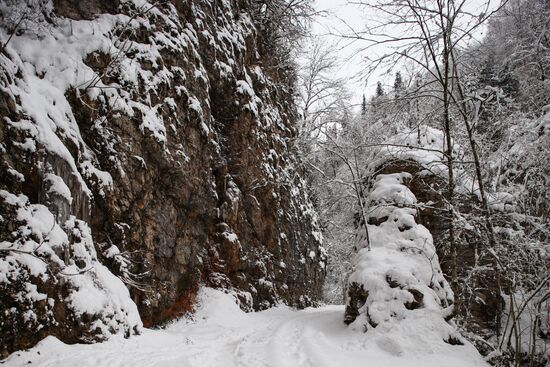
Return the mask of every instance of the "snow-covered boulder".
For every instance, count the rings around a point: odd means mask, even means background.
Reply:
[[[132,335],[140,332],[142,324],[137,308],[123,282],[98,261],[90,229],[86,223],[72,216],[61,224],[45,205],[31,204],[25,195],[15,195],[0,189],[0,222],[2,226],[0,233],[0,305],[0,327],[3,342],[0,352],[3,356],[15,346],[32,346],[35,342],[48,335],[55,335],[69,342],[89,342],[103,340],[113,334]]]
[[[373,222],[378,224],[362,223],[358,231],[359,235],[358,250],[354,260],[354,266],[348,280],[348,294],[345,321],[363,327],[375,327],[382,323],[405,319],[417,309],[427,310],[442,318],[449,316],[452,310],[453,294],[441,270],[431,234],[424,226],[416,223],[416,198],[404,182],[412,177],[407,173],[395,173],[378,175],[366,200],[367,206],[367,222]],[[363,228],[367,225],[369,241]]]

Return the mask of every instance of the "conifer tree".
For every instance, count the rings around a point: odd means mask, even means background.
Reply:
[[[379,81],[377,84],[376,92],[376,96],[379,97],[380,97],[386,94],[384,90],[381,82]]]
[[[394,91],[396,94],[400,91],[404,89],[404,85],[401,73],[398,71],[395,76],[394,85]]]

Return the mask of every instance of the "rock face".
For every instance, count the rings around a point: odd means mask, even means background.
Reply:
[[[288,71],[273,65],[271,53],[261,46],[262,34],[256,30],[252,4],[247,1],[148,2],[139,0],[117,2],[56,0],[44,4],[23,34],[16,33],[0,57],[0,111],[4,118],[0,124],[0,222],[0,343],[3,354],[32,345],[50,333],[67,342],[99,340],[111,333],[137,333],[142,325],[156,325],[191,311],[199,284],[234,289],[245,309],[263,309],[280,302],[306,307],[320,297],[325,260],[314,212],[307,195],[293,147],[295,113]],[[87,281],[109,301],[88,310],[68,301],[85,290]],[[122,280],[129,290],[106,286]],[[14,10],[8,1],[2,6],[5,15]],[[10,36],[1,29],[2,44]]]

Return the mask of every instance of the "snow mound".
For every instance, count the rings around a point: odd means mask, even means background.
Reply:
[[[364,348],[368,350],[378,350],[387,356],[389,360],[396,364],[382,362],[372,364],[379,366],[393,366],[397,365],[410,366],[487,366],[488,364],[484,362],[475,347],[469,343],[449,324],[431,310],[417,310],[406,319],[402,320],[393,320],[365,333],[363,337]],[[406,359],[407,363],[400,362]]]
[[[406,129],[402,132],[394,135],[385,141],[383,146],[378,149],[373,150],[371,159],[367,169],[369,171],[373,171],[386,162],[390,160],[413,160],[424,166],[429,173],[447,177],[446,158],[444,152],[446,148],[445,136],[442,130],[423,125],[416,129]],[[461,147],[457,144],[453,142],[453,149],[452,154],[453,158],[458,159],[463,157],[464,153]]]
[[[239,326],[246,317],[246,313],[239,307],[239,302],[237,297],[231,293],[226,291],[218,290],[211,288],[201,288],[198,295],[198,304],[197,309],[194,315],[195,319],[201,320],[223,326]]]

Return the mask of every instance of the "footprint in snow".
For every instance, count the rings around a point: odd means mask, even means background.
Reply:
[[[402,355],[403,354],[403,350],[399,343],[394,340],[389,338],[390,337],[380,337],[376,339],[376,343],[379,348],[390,354],[398,357]]]

